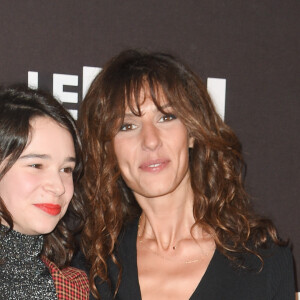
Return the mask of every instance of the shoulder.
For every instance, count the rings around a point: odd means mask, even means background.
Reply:
[[[293,260],[292,253],[289,247],[285,246],[279,246],[272,242],[264,246],[257,249],[253,249],[258,255],[247,253],[241,254],[242,260],[242,266],[248,271],[260,274],[260,273],[275,279],[283,276],[287,273],[293,270]]]
[[[215,299],[213,296],[216,291],[216,286],[220,297],[220,299],[222,294],[223,299],[272,299],[277,300],[288,299],[294,299],[295,295],[295,281],[293,267],[293,260],[291,250],[287,247],[282,247],[271,243],[267,248],[261,248],[257,249],[258,254],[262,257],[262,262],[255,254],[243,253],[239,256],[242,265],[240,268],[237,263],[232,261],[218,251],[217,250],[208,268],[206,277],[202,278],[207,281],[206,285],[211,287],[211,299]],[[227,297],[223,295],[231,295]]]
[[[73,299],[88,299],[89,295],[89,284],[88,280],[87,275],[83,270],[80,270],[74,267],[67,267],[61,270],[52,262],[50,260],[43,256],[42,259],[46,266],[47,266],[52,277],[55,285],[58,297],[58,299],[60,295],[69,295]]]
[[[268,243],[267,247],[258,249],[259,256],[260,255],[261,255],[263,262],[262,269],[266,268],[267,270],[280,271],[281,274],[293,268],[293,260],[292,253],[290,247],[286,246],[280,246],[273,243]]]
[[[243,274],[248,273],[245,277],[250,285],[252,284],[253,289],[260,287],[268,296],[272,294],[272,299],[293,299],[295,291],[295,283],[292,252],[289,247],[277,245],[273,243],[269,243],[266,247],[257,249],[258,254],[261,256],[262,261],[256,256],[252,254],[246,254],[245,265],[246,268]]]
[[[261,272],[263,276],[262,277],[266,278],[266,283],[270,291],[270,294],[274,297],[271,299],[294,299],[295,295],[295,279],[292,253],[290,248],[285,246],[280,246],[273,244],[267,249],[261,249],[260,252],[262,256],[263,260],[263,268]]]
[[[284,285],[288,285],[293,288],[294,284],[294,275],[293,258],[292,253],[290,248],[285,246],[279,246],[273,244],[267,249],[262,249],[260,252],[262,256],[263,262],[263,267],[262,272],[265,272],[270,277],[270,281],[275,290],[279,287]]]

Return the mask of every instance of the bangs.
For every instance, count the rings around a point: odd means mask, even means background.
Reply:
[[[142,116],[141,107],[145,101],[150,98],[153,102],[158,110],[163,113],[166,114],[165,107],[168,106],[173,106],[172,99],[175,97],[169,97],[169,92],[165,84],[160,83],[157,79],[154,79],[148,76],[145,76],[129,81],[125,88],[124,97],[124,101],[123,105],[124,109],[122,113],[122,118],[124,118],[126,108],[129,109],[134,115],[138,116]]]
[[[187,116],[193,115],[194,111],[192,103],[194,96],[189,92],[192,90],[188,84],[191,80],[179,63],[176,62],[171,56],[160,54],[153,56],[145,54],[140,54],[134,51],[128,51],[115,59],[113,58],[99,75],[99,79],[101,87],[100,91],[101,107],[102,122],[106,122],[107,128],[105,135],[108,141],[115,136],[124,120],[126,110],[137,116],[142,116],[141,107],[146,99],[151,99],[160,112],[166,114],[166,106],[171,107],[176,113],[176,117],[180,118],[184,123],[188,124]],[[99,110],[99,107],[94,108]]]

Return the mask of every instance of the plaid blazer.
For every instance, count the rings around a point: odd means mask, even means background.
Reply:
[[[50,272],[53,279],[56,290],[57,296],[58,299],[69,300],[85,300],[89,299],[89,284],[87,276],[85,272],[76,268],[72,267],[68,267],[61,270],[52,262],[50,260],[43,256],[42,259],[45,264],[48,268]]]

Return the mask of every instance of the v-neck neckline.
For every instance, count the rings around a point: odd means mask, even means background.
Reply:
[[[127,254],[127,259],[130,258],[131,263],[134,263],[134,266],[131,267],[130,275],[133,280],[134,278],[134,285],[137,290],[135,291],[136,299],[142,299],[141,294],[141,290],[139,282],[138,272],[137,259],[137,244],[138,224],[138,218],[130,227],[130,224],[125,233],[126,237],[130,239],[129,248]],[[205,282],[209,282],[210,275],[214,269],[215,263],[220,255],[219,250],[215,249],[214,253],[206,269],[204,274],[200,280],[198,284],[189,298],[189,300],[196,300],[201,290],[204,288]]]

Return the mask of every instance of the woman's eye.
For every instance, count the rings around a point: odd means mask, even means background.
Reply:
[[[127,131],[132,130],[137,128],[137,126],[133,124],[123,124],[120,129],[120,131]]]
[[[74,169],[71,167],[65,167],[67,168],[62,168],[61,171],[65,173],[69,174],[73,173]]]
[[[29,167],[39,169],[43,168],[42,167],[42,165],[40,164],[30,164]]]
[[[165,114],[167,115],[163,115],[160,119],[159,122],[165,122],[170,121],[176,119],[176,116],[173,114]]]

